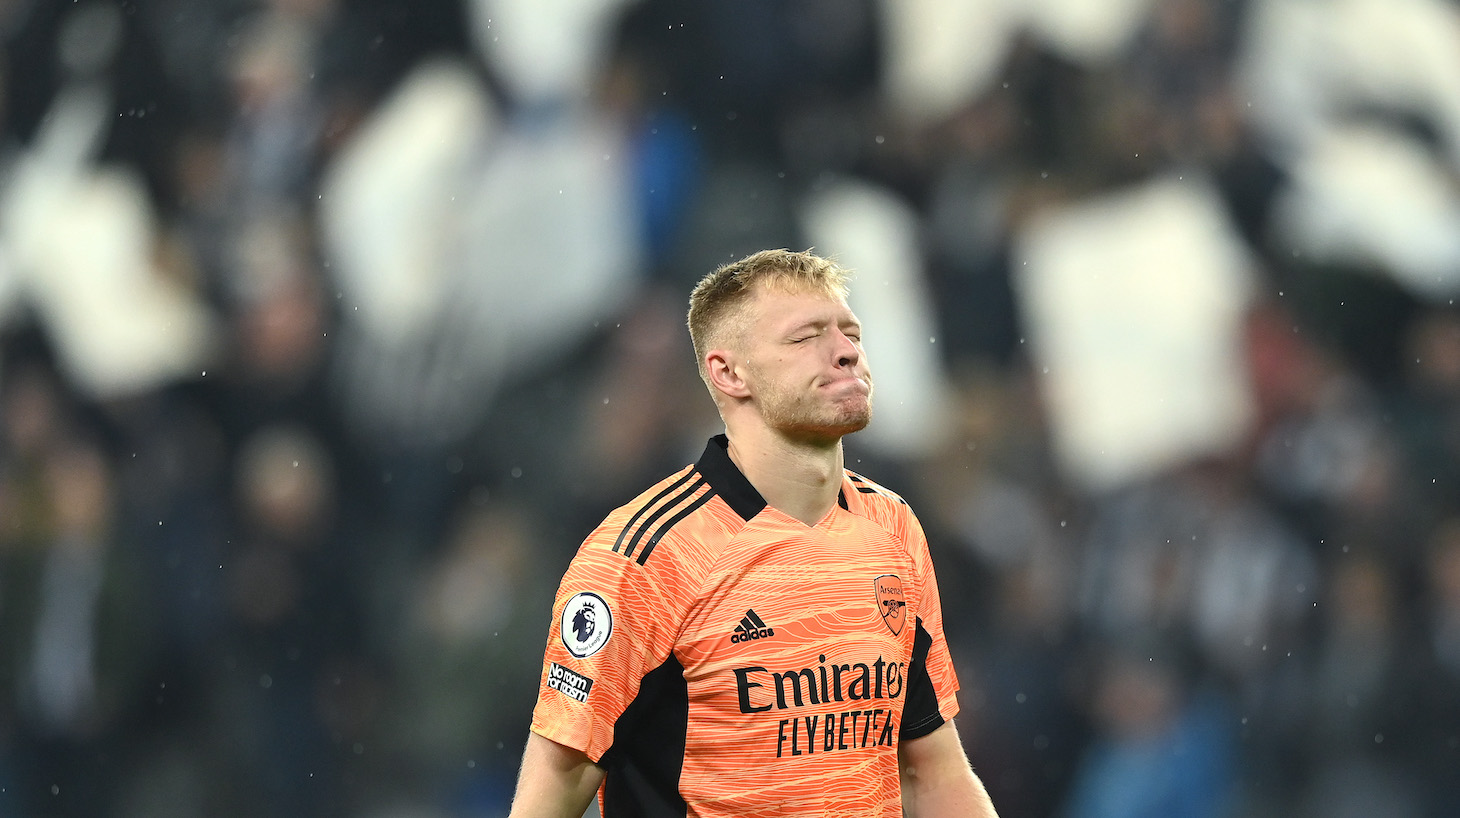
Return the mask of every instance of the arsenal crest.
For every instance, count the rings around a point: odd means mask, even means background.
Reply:
[[[896,575],[888,574],[879,576],[874,579],[874,590],[878,611],[883,621],[894,635],[899,635],[906,621],[906,604],[901,579]]]

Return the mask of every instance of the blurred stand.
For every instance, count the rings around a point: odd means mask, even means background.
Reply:
[[[717,425],[681,329],[687,286],[715,265],[764,247],[815,248],[850,265],[880,394],[877,423],[848,442],[850,465],[902,490],[927,525],[962,683],[961,734],[1003,813],[1028,816],[1450,816],[1460,760],[1460,311],[1460,9],[1445,0],[1033,0],[1026,2],[763,0],[216,0],[11,0],[0,7],[0,806],[4,816],[477,818],[504,814],[532,704],[552,583],[589,527],[639,486],[692,460]]]

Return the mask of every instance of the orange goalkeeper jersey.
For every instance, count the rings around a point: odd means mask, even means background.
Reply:
[[[724,435],[715,437],[700,460],[612,513],[584,542],[565,574],[556,598],[532,729],[548,739],[583,751],[607,772],[598,798],[604,818],[676,816],[818,816],[895,818],[901,814],[897,742],[927,734],[955,715],[957,683],[945,642],[935,579],[921,526],[902,498],[848,471],[837,507],[814,528],[771,508],[730,460]]]

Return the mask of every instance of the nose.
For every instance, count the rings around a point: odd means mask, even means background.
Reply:
[[[849,367],[854,365],[861,359],[861,351],[856,342],[843,332],[836,329],[837,341],[836,346],[837,362],[839,367]]]

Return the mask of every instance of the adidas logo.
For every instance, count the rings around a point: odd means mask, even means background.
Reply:
[[[736,643],[773,636],[775,631],[768,626],[753,609],[747,611],[735,628],[730,640],[732,643]]]

